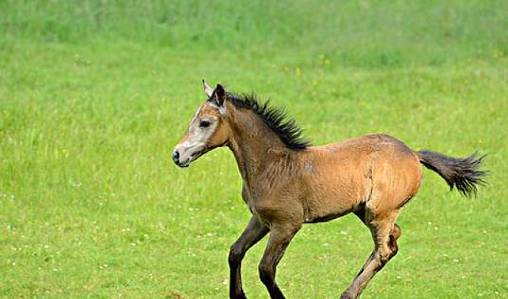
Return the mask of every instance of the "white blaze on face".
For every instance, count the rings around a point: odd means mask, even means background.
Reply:
[[[189,126],[186,139],[175,147],[175,152],[178,152],[179,156],[179,162],[180,166],[187,166],[194,160],[200,156],[206,148],[206,144],[216,130],[218,123],[218,119],[214,116],[202,117],[201,119],[199,116],[201,110],[201,106],[196,112]]]

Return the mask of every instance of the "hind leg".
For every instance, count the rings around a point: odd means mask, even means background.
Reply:
[[[382,217],[378,216],[370,220],[361,218],[369,228],[371,231],[375,247],[373,251],[348,289],[342,294],[341,298],[357,298],[370,280],[392,257],[396,255],[398,248],[396,241],[400,236],[401,232],[400,227],[395,222],[398,215],[398,211],[395,211],[390,214]]]
[[[396,241],[397,241],[401,234],[401,230],[399,226],[395,223],[393,228],[390,234],[389,246],[393,253],[393,255],[392,257],[396,255],[398,251],[398,246]]]

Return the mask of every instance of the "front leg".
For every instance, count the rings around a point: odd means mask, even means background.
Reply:
[[[282,292],[275,281],[276,267],[280,261],[287,247],[294,236],[301,227],[301,223],[296,224],[290,223],[284,223],[282,224],[272,224],[270,231],[270,237],[262,259],[259,268],[260,279],[266,287],[272,299],[281,299],[285,298]]]
[[[267,234],[269,230],[267,226],[261,223],[256,216],[252,216],[247,226],[239,238],[231,247],[228,260],[230,269],[230,298],[240,299],[241,298],[246,298],[242,288],[241,275],[241,262],[247,251]]]

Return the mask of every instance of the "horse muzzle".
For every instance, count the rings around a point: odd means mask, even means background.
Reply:
[[[198,158],[203,154],[203,149],[195,150],[188,149],[182,150],[177,148],[173,151],[172,158],[173,162],[178,166],[182,168],[188,167],[190,164],[192,162]],[[187,153],[190,152],[190,154]]]

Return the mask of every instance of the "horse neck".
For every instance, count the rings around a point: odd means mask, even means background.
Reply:
[[[252,111],[245,109],[236,109],[228,110],[233,112],[230,118],[230,124],[232,135],[228,145],[234,155],[241,174],[244,181],[251,186],[253,185],[253,180],[257,180],[261,174],[273,164],[275,159],[279,159],[282,157],[290,157],[291,151],[282,142],[278,136]]]

